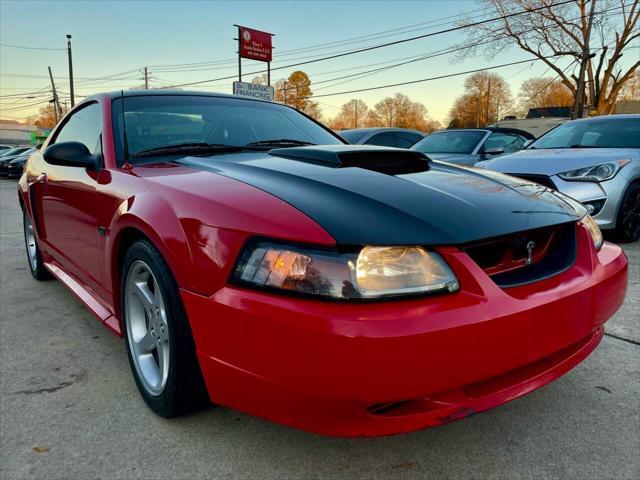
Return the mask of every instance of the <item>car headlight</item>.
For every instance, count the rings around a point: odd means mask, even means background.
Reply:
[[[340,252],[333,250],[322,250],[263,241],[253,241],[248,244],[241,254],[231,278],[232,283],[264,288],[277,289],[294,293],[337,299],[371,299],[431,292],[452,292],[459,289],[459,284],[454,274],[440,255],[417,246],[378,247],[366,246],[355,252]]]
[[[565,181],[601,182],[611,179],[617,174],[619,170],[632,160],[627,159],[623,159],[615,162],[604,163],[575,170],[559,173],[558,176]]]
[[[602,247],[604,241],[602,233],[598,225],[591,215],[588,214],[580,220],[580,223],[586,227],[590,234],[594,244],[597,251]]]

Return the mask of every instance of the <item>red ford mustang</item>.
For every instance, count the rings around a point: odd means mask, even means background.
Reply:
[[[556,379],[587,357],[603,337],[603,324],[622,304],[627,284],[627,260],[619,247],[603,242],[599,229],[580,204],[542,186],[499,174],[433,162],[417,151],[347,145],[329,130],[291,108],[267,102],[203,93],[131,91],[94,96],[71,111],[27,163],[19,185],[28,260],[32,275],[40,281],[52,275],[69,288],[111,331],[123,336],[138,390],[153,412],[169,417],[190,410],[206,400],[307,430],[340,436],[385,435],[442,424],[505,403]]]

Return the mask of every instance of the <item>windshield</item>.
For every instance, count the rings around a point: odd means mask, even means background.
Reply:
[[[288,147],[297,142],[308,144],[342,144],[340,140],[319,125],[292,109],[278,104],[233,98],[191,95],[149,95],[130,97],[115,100],[113,104],[114,129],[120,142],[124,141],[122,134],[123,125],[122,106],[124,102],[124,122],[126,126],[126,140],[130,158],[141,152],[169,146],[207,144],[220,146],[243,147],[257,142],[279,141]]]
[[[338,132],[340,136],[346,140],[351,144],[357,144],[359,140],[363,138],[367,132],[360,131],[356,130],[347,130]]]
[[[596,148],[640,148],[640,118],[624,118],[606,117],[606,118],[569,122],[562,125],[550,131],[532,144],[529,148],[536,149],[575,148],[583,147]]]
[[[471,154],[478,144],[485,136],[487,132],[479,131],[443,131],[434,133],[426,137],[411,148],[413,150],[417,150],[424,153],[444,153],[467,154]]]

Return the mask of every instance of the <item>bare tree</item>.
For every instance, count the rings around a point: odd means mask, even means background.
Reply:
[[[578,77],[575,72],[582,62],[587,43],[598,46],[591,46],[592,58],[585,58],[587,101],[597,114],[613,113],[618,95],[625,84],[633,75],[640,65],[636,55],[629,65],[623,66],[621,60],[629,45],[640,36],[638,25],[640,14],[640,0],[576,0],[567,4],[553,6],[555,0],[479,0],[483,5],[484,12],[492,12],[502,19],[471,27],[469,41],[478,46],[465,51],[464,56],[476,54],[481,47],[488,57],[493,57],[514,45],[542,61],[571,92],[575,96],[578,90]],[[589,38],[589,1],[596,2],[591,33]],[[559,61],[563,58],[572,60],[568,67],[562,68]],[[515,12],[530,11],[521,15],[509,16]]]
[[[511,94],[507,82],[498,74],[481,71],[467,77],[464,84],[466,93],[456,99],[449,115],[454,126],[461,127],[480,127],[496,121],[500,111],[507,111],[511,103]]]
[[[544,78],[533,78],[525,81],[521,84],[519,97],[525,98],[519,105],[516,113],[521,116],[525,116],[530,108],[565,107],[572,106],[574,101],[573,94],[561,81],[546,77]]]
[[[334,117],[330,123],[331,128],[338,129],[358,128],[367,125],[367,116],[370,110],[364,101],[358,99],[354,99],[342,105],[340,113]]]

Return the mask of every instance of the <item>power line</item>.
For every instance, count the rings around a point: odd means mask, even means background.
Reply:
[[[295,98],[298,99],[319,98],[338,95],[349,94],[395,87],[407,85],[448,78],[501,68],[542,60],[538,58],[534,58],[492,66],[485,67],[456,73],[419,79],[408,81],[363,88],[346,91],[301,97]]]
[[[446,49],[421,55],[417,57],[409,57],[412,59],[392,65],[362,72],[359,72],[330,79],[318,81],[296,86],[286,87],[282,90],[290,90],[304,86],[316,85],[329,82],[345,79],[351,79],[332,85],[321,87],[320,90],[363,78],[370,75],[408,64],[449,54],[487,44],[494,42],[502,37],[504,38],[509,37],[509,34],[501,34],[501,36],[493,36],[483,42],[465,42],[456,46]],[[620,10],[620,6],[597,12],[600,14],[615,10]],[[569,19],[565,21],[572,21],[580,19],[580,16]],[[518,35],[525,32],[519,32],[515,34]],[[521,73],[521,71],[513,75]]]
[[[365,35],[353,37],[341,40],[323,43],[295,49],[280,51],[278,57],[293,55],[298,53],[330,48],[334,46],[342,46],[348,44],[359,43],[375,39],[387,37],[391,35],[383,35],[392,32],[398,32],[393,35],[397,35],[407,33],[411,31],[422,30],[428,27],[414,28],[423,25],[433,25],[437,26],[445,24],[455,23],[455,21],[443,22],[442,21],[465,16],[470,12],[462,12],[462,13],[402,27],[398,27],[383,31]],[[234,68],[237,63],[237,58],[230,58],[230,59],[210,61],[181,63],[177,64],[172,64],[150,65],[159,71],[182,71],[180,70],[166,70],[166,68],[195,67],[199,67],[211,65],[218,65],[229,64]],[[211,69],[203,68],[202,70],[213,70]]]
[[[66,51],[66,49],[62,48],[56,48],[34,47],[28,46],[14,45],[0,43],[0,46],[8,48],[24,49],[31,50],[57,51]]]
[[[450,28],[403,39],[358,49],[347,52],[331,55],[317,59],[309,60],[283,66],[271,68],[271,71],[279,70],[312,63],[329,60],[346,56],[365,52],[426,38],[456,31],[504,19],[534,12],[559,6],[573,2],[575,0],[563,0],[561,2],[524,10],[488,19]],[[173,88],[194,85],[216,81],[236,78],[236,75],[193,82],[184,83],[162,88]],[[247,75],[253,75],[267,72],[265,69],[260,71],[247,73]]]

